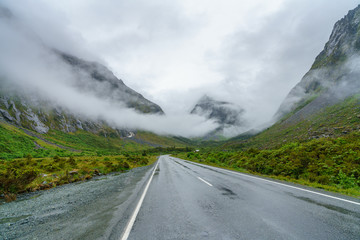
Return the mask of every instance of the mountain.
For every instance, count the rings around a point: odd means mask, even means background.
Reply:
[[[1,83],[0,100],[0,118],[10,123],[33,130],[39,133],[46,133],[51,129],[56,129],[65,132],[74,132],[78,130],[82,130],[96,132],[103,130],[102,126],[107,123],[100,121],[93,121],[80,116],[75,113],[70,112],[48,99],[44,98],[37,94],[33,94],[28,93],[23,89],[18,89],[2,79]],[[111,71],[99,63],[86,61],[71,55],[55,51],[64,62],[69,65],[76,77],[76,86],[79,90],[88,92],[101,99],[107,100],[120,107],[124,107],[132,108],[141,113],[148,114],[164,114],[161,108],[157,105],[146,99],[140,94],[126,86],[123,81],[116,78]],[[127,135],[126,131],[116,130],[119,136]]]
[[[131,129],[114,127],[105,121],[100,119],[90,119],[70,111],[49,100],[43,99],[39,96],[26,94],[24,91],[8,91],[2,85],[0,88],[0,159],[9,159],[22,157],[28,154],[37,157],[44,157],[58,155],[62,155],[66,156],[71,154],[84,155],[103,154],[107,155],[111,154],[115,155],[127,151],[141,150],[156,147],[181,147],[187,145],[184,141],[171,137],[157,135],[153,133]]]
[[[32,41],[32,47],[36,46],[42,54],[51,56],[56,62],[52,62],[53,65],[60,66],[66,69],[70,73],[62,75],[65,78],[70,78],[73,80],[66,82],[69,87],[73,88],[78,92],[84,92],[99,99],[107,102],[111,102],[113,106],[121,108],[130,108],[142,114],[164,114],[161,108],[156,104],[148,100],[138,93],[125,85],[123,81],[119,79],[107,68],[103,65],[98,63],[85,60],[68,53],[63,52],[45,45],[35,32],[30,30],[8,9],[0,5],[0,19],[10,28],[29,38],[28,41]],[[20,77],[10,77],[0,72],[0,119],[9,123],[32,130],[42,134],[47,133],[51,128],[65,132],[74,132],[78,130],[90,131],[94,133],[103,130],[103,126],[108,129],[112,129],[106,123],[100,120],[90,120],[80,115],[76,112],[71,112],[47,96],[46,97],[40,92],[30,89],[23,84],[13,80]],[[120,136],[128,134],[116,130]],[[29,76],[20,76],[26,80]],[[26,49],[19,49],[19,51],[26,51]],[[47,64],[44,60],[43,65]],[[18,63],[14,62],[15,67]],[[20,68],[18,72],[22,72]]]
[[[111,101],[113,103],[119,103],[119,105],[125,105],[126,107],[134,109],[141,113],[152,114],[164,114],[163,110],[156,104],[148,100],[141,95],[124,84],[122,80],[117,78],[108,68],[96,62],[90,62],[60,51],[54,50],[62,60],[71,67],[73,74],[76,75],[78,80],[77,85],[78,89],[84,90],[93,94],[99,98]]]
[[[275,124],[253,137],[244,140],[240,137],[236,140],[227,144],[232,146],[270,148],[277,147],[289,142],[300,141],[307,141],[315,138],[338,137],[359,131],[360,119],[360,16],[360,5],[353,10],[349,11],[347,15],[335,24],[329,39],[324,48],[316,58],[311,68],[304,76],[298,84],[291,90],[281,105],[275,115]]]
[[[286,120],[294,122],[305,119],[312,114],[325,107],[333,105],[340,102],[345,98],[358,92],[360,85],[358,78],[360,74],[360,70],[357,65],[360,61],[359,50],[360,52],[360,29],[359,25],[360,21],[360,5],[350,12],[335,24],[329,39],[321,53],[317,56],[311,68],[302,79],[290,92],[281,105],[275,117],[279,119],[292,112],[292,115]]]
[[[214,121],[220,125],[217,129],[206,136],[207,139],[212,139],[216,138],[220,136],[225,136],[234,135],[239,132],[239,128],[244,127],[246,124],[243,118],[242,118],[245,111],[241,107],[229,102],[222,101],[218,101],[206,95],[202,96],[190,112],[190,113],[198,115]]]

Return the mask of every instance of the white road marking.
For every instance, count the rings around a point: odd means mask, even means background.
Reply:
[[[311,193],[326,197],[350,203],[357,205],[360,205],[360,203],[358,202],[353,201],[325,194],[309,190],[298,187],[293,186],[278,182],[265,179],[258,177],[252,176],[245,174],[228,170],[220,168],[214,167],[213,168],[219,169],[219,170],[235,174],[263,181],[279,185],[290,188],[296,189],[302,191]],[[211,166],[203,165],[210,168],[213,166]],[[195,163],[195,164],[202,165],[202,164]]]
[[[159,159],[154,169],[150,178],[138,203],[131,217],[123,234],[121,238],[121,240],[127,240],[128,237],[131,231],[135,221],[138,213],[140,209],[146,194],[151,182],[155,172],[158,166],[159,162],[160,159]]]
[[[206,181],[200,177],[197,177],[198,179],[202,181],[208,185],[212,187],[213,185]]]

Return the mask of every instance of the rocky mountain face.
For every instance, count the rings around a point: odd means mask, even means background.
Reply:
[[[74,132],[78,130],[82,130],[89,131],[93,133],[114,134],[121,137],[130,135],[128,130],[112,128],[103,121],[94,121],[70,112],[48,99],[45,99],[36,94],[30,94],[22,90],[9,86],[9,84],[1,79],[0,84],[0,119],[17,126],[32,130],[42,134],[46,133],[51,129],[60,130],[64,132]],[[121,107],[134,108],[138,113],[149,114],[164,114],[161,108],[154,103],[146,99],[140,94],[126,86],[122,80],[116,78],[111,71],[99,63],[86,61],[71,55],[55,51],[64,62],[69,65],[77,79],[76,87],[82,91],[86,91],[101,99],[107,100]]]
[[[29,92],[33,90],[26,89],[15,81],[8,79],[0,72],[0,120],[5,121],[13,125],[31,130],[43,134],[52,129],[60,130],[64,132],[74,132],[78,130],[82,130],[89,131],[93,133],[102,133],[103,135],[114,134],[117,136],[128,136],[129,132],[125,130],[120,130],[110,126],[102,120],[91,120],[75,112],[71,112],[50,99],[39,94],[39,92]],[[109,102],[115,107],[124,108],[130,108],[142,114],[164,114],[163,110],[156,104],[148,100],[138,93],[125,85],[123,81],[119,79],[107,68],[101,64],[84,60],[70,54],[62,52],[45,45],[35,33],[22,24],[17,17],[11,11],[0,4],[0,19],[7,24],[21,33],[25,32],[28,37],[39,47],[44,48],[46,54],[54,55],[57,60],[57,64],[63,66],[70,71],[73,79],[71,83],[73,88],[80,92],[84,92],[99,99]],[[24,79],[28,76],[23,75]]]
[[[294,123],[306,119],[311,115],[322,109],[333,105],[342,101],[347,97],[359,92],[360,86],[360,5],[350,12],[343,18],[336,23],[330,37],[323,50],[316,58],[311,68],[302,79],[290,92],[281,105],[275,116],[277,120],[282,119],[287,123]]]
[[[125,106],[129,108],[132,108],[141,113],[150,114],[164,114],[163,110],[156,104],[148,100],[138,93],[124,84],[122,80],[117,78],[109,69],[99,63],[86,61],[71,55],[57,51],[56,52],[62,60],[70,66],[75,76],[77,76],[78,81],[76,84],[77,88],[94,94],[98,98],[108,100],[113,103],[117,103],[121,106]]]
[[[230,131],[235,130],[231,128],[243,127],[245,125],[245,121],[243,119],[244,110],[241,107],[231,103],[223,101],[218,101],[206,95],[199,100],[191,111],[191,114],[195,114],[215,121],[220,126],[216,130],[207,136],[226,135],[232,135]]]

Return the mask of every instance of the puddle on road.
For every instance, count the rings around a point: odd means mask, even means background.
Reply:
[[[159,165],[158,167],[155,171],[154,175],[159,175],[160,169]]]
[[[219,171],[215,169],[201,165],[196,164],[188,161],[186,161],[186,162],[195,166],[203,168],[209,170],[219,173],[224,175],[228,175],[227,174],[221,171]]]
[[[222,195],[227,196],[231,199],[236,199],[238,198],[237,194],[232,191],[232,190],[225,187],[221,187],[217,188],[221,191],[222,191]]]
[[[329,204],[322,203],[318,202],[306,197],[294,196],[294,197],[307,202],[310,203],[327,208],[327,209],[335,211],[343,214],[355,216],[354,217],[360,218],[360,214],[343,208],[341,207],[336,206]]]
[[[21,215],[23,216],[12,217],[4,218],[0,219],[0,224],[10,223],[14,223],[18,221],[26,218],[30,216],[33,216],[31,215]]]
[[[185,165],[184,165],[177,161],[173,161],[176,163],[189,170],[197,174],[198,174],[198,172],[190,168]]]

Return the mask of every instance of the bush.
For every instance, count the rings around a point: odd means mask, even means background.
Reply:
[[[6,169],[6,170],[0,177],[0,190],[5,193],[15,193],[25,191],[25,189],[26,185],[30,183],[36,178],[39,173],[39,172],[29,167],[24,168],[20,169],[16,169],[12,167],[10,167]]]

